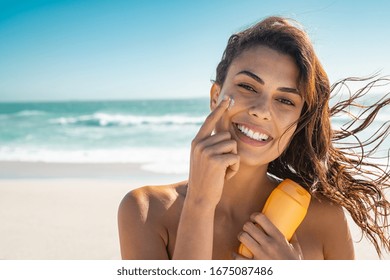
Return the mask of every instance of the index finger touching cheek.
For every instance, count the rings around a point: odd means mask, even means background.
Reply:
[[[201,139],[205,137],[210,136],[214,129],[216,124],[218,121],[222,116],[229,106],[229,105],[231,98],[228,96],[224,96],[223,100],[219,103],[217,107],[208,115],[205,121],[201,127],[196,137],[196,138]]]

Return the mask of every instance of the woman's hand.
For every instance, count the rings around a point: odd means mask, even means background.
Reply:
[[[224,98],[220,103],[210,114],[206,119],[195,138],[193,139],[191,147],[190,168],[188,186],[187,198],[197,203],[205,203],[210,206],[216,206],[221,197],[225,179],[227,180],[234,176],[239,167],[239,157],[237,154],[237,144],[235,140],[231,139],[231,135],[228,131],[213,133],[216,125],[223,115],[229,105],[230,98]]]
[[[183,206],[178,227],[175,247],[172,259],[212,259],[213,253],[213,244],[214,222],[215,208],[221,198],[223,188],[225,180],[230,178],[238,171],[239,157],[237,154],[237,143],[231,139],[230,132],[218,132],[213,134],[217,122],[221,119],[229,104],[229,99],[224,99],[210,114],[207,118],[192,142],[190,164],[190,170],[187,193]]]
[[[246,222],[243,227],[243,231],[238,236],[239,241],[245,245],[253,254],[253,259],[282,260],[289,260],[287,259],[297,260],[302,259],[303,254],[295,233],[289,243],[284,236],[263,213],[255,213],[251,215],[251,221]],[[235,259],[248,259],[241,255],[237,255]]]

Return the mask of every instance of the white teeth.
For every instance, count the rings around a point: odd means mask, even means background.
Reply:
[[[237,125],[238,129],[247,136],[252,139],[259,141],[267,141],[269,137],[268,135],[262,133],[256,132],[253,131],[246,127],[242,125]]]

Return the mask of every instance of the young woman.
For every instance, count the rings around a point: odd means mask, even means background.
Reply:
[[[210,90],[210,106],[212,110],[192,142],[189,177],[187,181],[165,186],[148,186],[131,191],[122,201],[118,213],[121,250],[123,259],[246,259],[236,252],[241,242],[253,253],[253,259],[354,259],[354,249],[343,208],[348,211],[354,220],[371,240],[380,254],[381,248],[390,249],[389,240],[386,234],[387,220],[390,204],[383,194],[383,188],[389,186],[389,171],[366,162],[367,154],[354,154],[344,146],[336,148],[335,143],[365,128],[372,120],[379,109],[390,103],[386,98],[367,109],[374,109],[359,127],[350,131],[336,131],[331,129],[330,117],[355,103],[365,90],[330,108],[328,104],[331,90],[328,79],[305,32],[284,18],[271,17],[231,37],[217,69],[216,78]],[[312,198],[306,217],[289,242],[260,210],[273,189],[285,178],[290,178],[310,191]],[[389,126],[385,132],[372,140],[381,142],[389,131]],[[363,152],[366,144],[358,142]]]

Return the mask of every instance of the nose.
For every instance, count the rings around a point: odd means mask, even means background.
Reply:
[[[264,96],[257,98],[257,100],[253,102],[252,106],[250,107],[249,112],[250,115],[263,120],[271,120],[271,109],[270,111],[271,102],[269,99]]]

